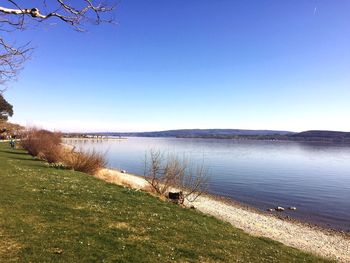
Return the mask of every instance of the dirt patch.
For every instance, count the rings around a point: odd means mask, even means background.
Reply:
[[[115,222],[117,223],[113,223],[109,224],[109,228],[125,229],[129,229],[129,224],[125,222]]]
[[[129,241],[138,241],[136,242],[141,241],[146,241],[151,239],[147,236],[146,236],[133,235],[128,237],[124,240]]]
[[[129,230],[133,232],[136,232],[136,229],[130,226],[128,223],[124,222],[113,222],[108,225],[109,228],[116,229],[124,229]]]
[[[4,262],[17,261],[18,259],[16,255],[21,248],[21,245],[18,243],[12,238],[8,236],[2,231],[0,229],[0,261]]]

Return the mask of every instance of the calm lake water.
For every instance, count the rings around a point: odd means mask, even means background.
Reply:
[[[296,206],[297,211],[288,211],[281,213],[301,220],[350,232],[350,146],[346,145],[292,142],[209,139],[152,138],[130,137],[124,140],[86,141],[68,141],[73,144],[84,149],[94,149],[101,152],[106,152],[109,167],[126,170],[129,172],[142,175],[144,171],[144,164],[145,154],[152,149],[183,155],[184,154],[195,163],[204,163],[205,167],[209,169],[209,193],[227,197],[263,210],[277,206],[289,207]]]

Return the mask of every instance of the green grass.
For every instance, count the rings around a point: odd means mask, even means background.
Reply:
[[[55,169],[19,150],[11,150],[5,142],[0,145],[0,262],[328,262],[325,260],[286,246],[266,238],[253,237],[231,226],[212,217],[159,200],[146,193],[131,190],[104,182],[82,173],[72,171]]]

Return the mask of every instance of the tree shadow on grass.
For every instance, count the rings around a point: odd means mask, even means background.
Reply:
[[[16,150],[10,151],[12,150],[6,150],[0,149],[0,153],[4,153],[7,154],[6,158],[15,159],[13,160],[29,161],[33,161],[37,162],[42,160],[33,157],[26,152],[24,151]]]
[[[23,151],[13,150],[14,151],[6,150],[0,150],[0,152],[8,154],[21,155],[28,155],[27,153]]]
[[[40,159],[32,158],[26,158],[16,157],[10,156],[12,157],[8,157],[11,159],[25,161],[33,161],[37,162],[40,161],[38,162],[42,161]]]
[[[49,166],[45,164],[45,162],[39,159],[35,158],[25,158],[14,156],[7,157],[12,160],[25,161],[24,166],[32,168],[35,168],[47,169],[51,168]]]

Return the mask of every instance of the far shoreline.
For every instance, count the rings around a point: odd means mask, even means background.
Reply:
[[[149,138],[172,139],[192,139],[215,140],[220,140],[241,141],[243,142],[248,141],[275,142],[298,143],[305,143],[303,144],[312,143],[317,143],[327,145],[337,145],[350,146],[350,141],[325,140],[305,140],[301,139],[295,140],[277,138],[279,139],[259,138],[234,137],[202,137],[180,136],[126,136],[118,138],[117,136],[105,136],[103,137],[63,137],[63,139],[86,140],[126,140],[129,138]]]
[[[64,137],[61,139],[65,140],[69,140],[82,141],[86,140],[87,141],[102,141],[106,140],[111,141],[117,140],[116,141],[122,140],[126,140],[129,138],[125,137],[119,137],[121,138],[112,137],[102,137],[98,138],[88,137]]]

